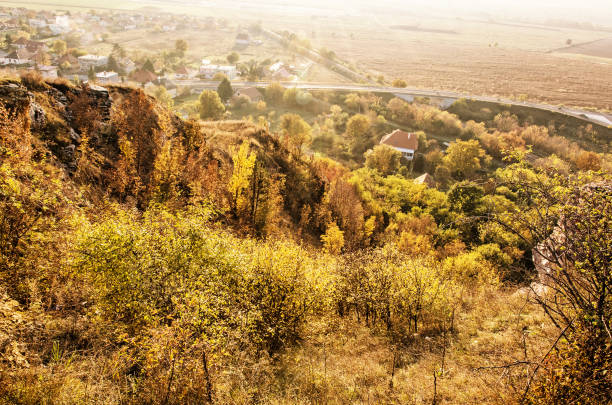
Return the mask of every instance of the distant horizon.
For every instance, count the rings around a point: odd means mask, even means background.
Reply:
[[[370,15],[377,10],[381,14],[397,11],[418,15],[434,13],[457,17],[475,15],[543,22],[556,19],[583,23],[588,22],[601,26],[612,27],[612,3],[608,0],[588,0],[578,3],[573,0],[515,0],[510,4],[504,0],[467,0],[459,2],[451,0],[381,0],[375,3],[365,0],[310,0],[306,2],[302,0],[242,0],[230,3],[220,0],[125,0],[122,4],[143,5],[153,5],[163,9],[164,4],[182,7],[213,7],[238,10],[256,8],[259,3],[269,12],[296,9],[316,9],[340,11],[331,13],[332,16],[341,14],[358,15],[366,12]],[[102,5],[91,0],[84,0],[80,2],[73,0],[57,0],[57,8],[68,7],[112,8],[112,4]],[[9,0],[0,2],[3,6],[14,6],[22,2]],[[54,3],[49,3],[46,7],[53,7]],[[39,5],[34,2],[28,6]]]
[[[536,19],[567,19],[578,22],[590,22],[603,25],[612,25],[612,4],[607,0],[588,0],[578,3],[573,0],[515,0],[510,4],[505,0],[489,0],[485,2],[478,0],[470,0],[458,2],[451,0],[382,0],[373,5],[370,1],[360,0],[349,1],[343,0],[313,0],[306,2],[299,0],[254,0],[244,2],[251,4],[259,2],[268,5],[311,8],[339,8],[359,10],[388,7],[407,11],[414,7],[414,12],[436,10],[459,14],[491,13],[513,18]],[[175,0],[152,0],[161,3],[168,2],[190,4],[221,3],[215,0],[191,0],[187,1]],[[131,0],[146,3],[148,0]]]

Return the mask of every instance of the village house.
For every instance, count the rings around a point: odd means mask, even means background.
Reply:
[[[55,16],[55,24],[62,27],[69,29],[70,27],[70,17],[67,15],[57,15],[59,16]]]
[[[225,75],[230,81],[236,78],[238,73],[236,67],[228,65],[227,66],[221,65],[207,64],[207,65],[201,65],[199,74],[207,79],[212,79],[217,73],[221,73]]]
[[[415,154],[418,148],[418,139],[416,134],[412,133],[408,133],[398,129],[395,130],[395,131],[382,137],[380,144],[389,146],[401,152],[402,153],[402,157],[410,161],[413,160]]]
[[[78,57],[78,61],[82,71],[86,71],[93,67],[93,68],[105,66],[108,64],[108,57],[89,54],[82,56]]]
[[[6,57],[4,57],[0,58],[0,65],[5,66],[20,66],[31,65],[32,63],[33,62],[29,59],[22,59],[11,57],[11,53]]]
[[[32,53],[29,58],[35,63],[39,65],[46,65],[50,63],[50,58],[48,54],[42,51],[39,51]]]
[[[238,96],[244,95],[248,96],[252,103],[253,102],[258,102],[263,100],[263,96],[259,90],[257,88],[253,87],[249,87],[241,89],[236,90],[236,91],[233,97],[234,99],[240,97]]]
[[[248,46],[250,43],[250,37],[248,33],[239,33],[236,38],[235,43],[238,46]]]
[[[294,77],[293,73],[290,70],[290,68],[287,68],[283,62],[277,62],[269,67],[270,75],[273,80],[284,81],[293,79]]]
[[[175,70],[175,79],[180,80],[185,80],[193,77],[194,76],[194,72],[183,65]]]
[[[131,77],[132,80],[142,84],[144,85],[158,80],[158,77],[153,73],[145,69],[142,69],[132,72]]]
[[[110,71],[106,71],[102,72],[96,73],[96,81],[100,84],[106,84],[119,83],[120,79],[118,73]]]

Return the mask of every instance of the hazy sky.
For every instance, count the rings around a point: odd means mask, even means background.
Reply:
[[[419,11],[426,10],[437,10],[455,13],[489,13],[501,16],[545,19],[552,18],[564,18],[576,21],[589,21],[605,25],[612,25],[612,0],[378,0],[374,1],[370,0],[251,0],[247,3],[260,1],[264,3],[275,3],[281,6],[285,4],[321,7],[326,8],[337,8],[356,9],[373,8],[380,9],[386,6],[394,9]]]

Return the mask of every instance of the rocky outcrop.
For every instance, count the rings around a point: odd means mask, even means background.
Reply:
[[[111,117],[112,99],[108,89],[99,86],[75,87],[60,83],[43,83],[35,88],[30,89],[15,79],[0,82],[0,101],[12,114],[23,114],[28,117],[31,130],[39,139],[43,141],[59,162],[69,172],[73,172],[77,169],[78,150],[82,137],[75,125],[75,113],[71,108],[71,102],[84,93],[89,100],[89,104],[98,111],[101,124],[109,123]]]

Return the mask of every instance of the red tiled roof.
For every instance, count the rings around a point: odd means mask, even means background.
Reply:
[[[412,133],[408,133],[398,129],[391,133],[386,135],[381,139],[380,144],[384,144],[392,147],[416,150],[418,149],[418,139],[416,134]]]
[[[252,101],[258,101],[262,99],[263,99],[262,95],[259,91],[259,90],[254,87],[250,87],[246,88],[240,89],[236,92],[241,95],[245,95],[249,97]]]
[[[142,69],[132,73],[132,79],[138,82],[143,83],[153,82],[153,81],[157,80],[157,76],[153,73],[147,70]]]

